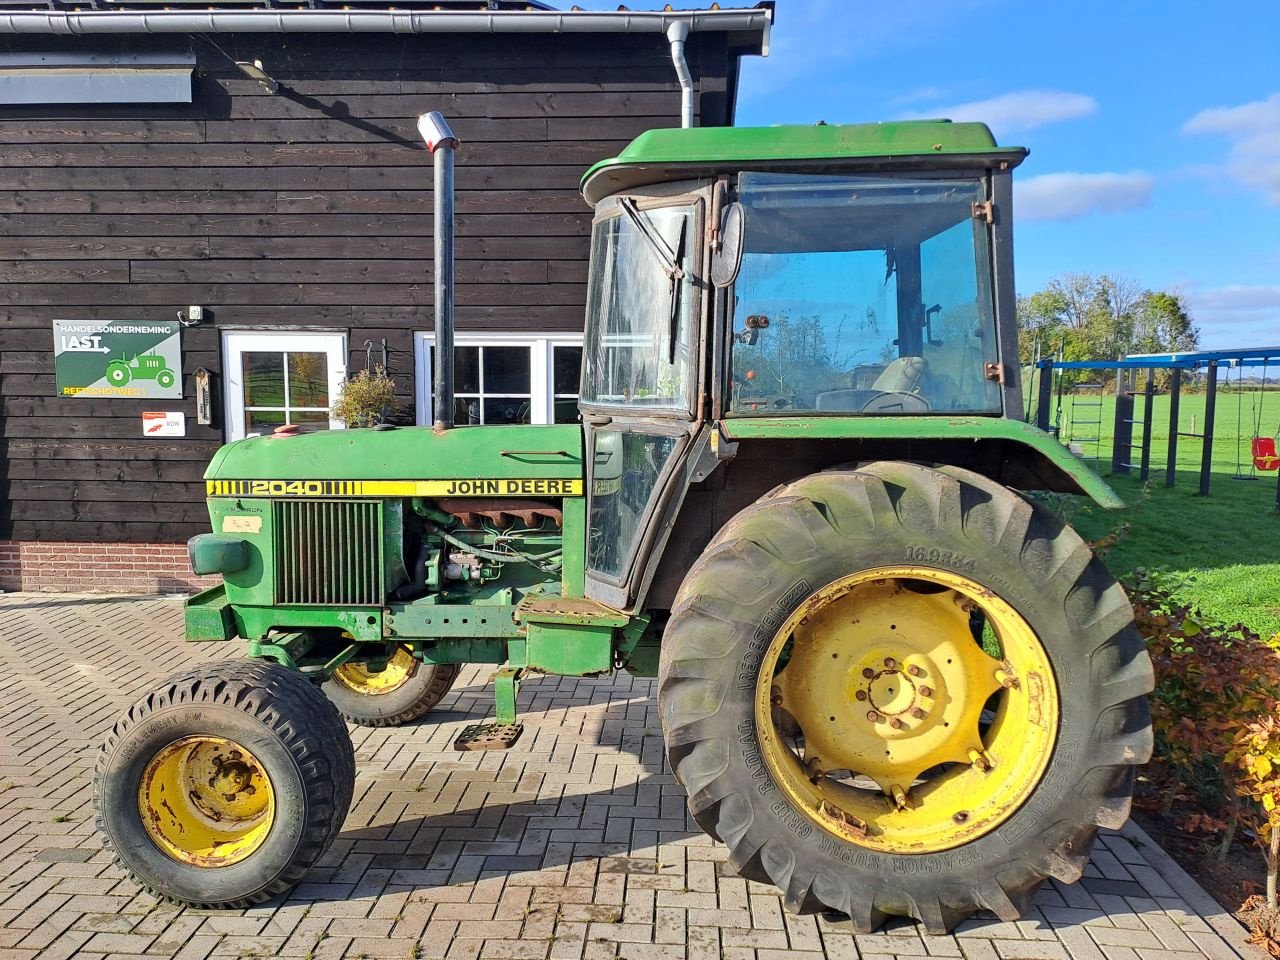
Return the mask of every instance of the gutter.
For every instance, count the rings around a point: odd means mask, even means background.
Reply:
[[[765,3],[748,10],[659,11],[594,13],[590,12],[523,11],[484,13],[441,11],[259,10],[208,10],[200,12],[185,10],[56,12],[38,11],[0,14],[0,34],[71,35],[123,34],[260,33],[543,34],[548,33],[666,34],[676,24],[686,24],[689,32],[745,32],[759,35],[762,56],[768,54],[774,5]]]

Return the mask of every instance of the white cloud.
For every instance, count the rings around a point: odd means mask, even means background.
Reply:
[[[1202,345],[1207,349],[1226,349],[1244,346],[1269,346],[1280,343],[1280,285],[1228,285],[1214,288],[1191,287],[1184,291],[1185,300],[1202,333]]]
[[[973,121],[986,122],[999,136],[1031,130],[1049,124],[1090,115],[1097,112],[1098,104],[1094,98],[1085,94],[1048,90],[1025,90],[1012,92],[988,99],[941,107],[926,112],[912,111],[909,118],[940,117],[960,121]]]
[[[1271,203],[1280,204],[1280,92],[1264,100],[1254,101],[1232,107],[1216,107],[1201,111],[1184,124],[1183,133],[1225,136],[1231,144],[1225,164],[1227,173],[1245,186],[1263,191]]]
[[[1149,204],[1155,179],[1146,173],[1085,173],[1063,172],[1037,176],[1015,182],[1015,209],[1018,220],[1061,220],[1072,219],[1095,213],[1112,213],[1143,208]]]

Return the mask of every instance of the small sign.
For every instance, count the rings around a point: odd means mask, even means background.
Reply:
[[[181,373],[180,324],[176,321],[85,321],[53,320],[56,393],[60,397],[115,398],[140,399],[180,399],[182,395]]]
[[[185,414],[181,412],[142,412],[143,435],[147,437],[185,437]]]

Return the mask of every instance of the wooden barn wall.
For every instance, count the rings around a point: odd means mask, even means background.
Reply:
[[[222,429],[195,425],[192,372],[211,369],[220,407],[220,331],[239,328],[340,331],[348,335],[351,371],[364,365],[365,340],[388,341],[390,365],[412,418],[414,331],[431,329],[432,165],[415,129],[415,117],[431,108],[444,112],[462,141],[457,170],[457,323],[459,331],[581,329],[590,213],[576,191],[582,170],[648,128],[678,125],[679,92],[662,36],[447,37],[245,35],[204,38],[0,37],[0,50],[193,50],[198,61],[193,105],[0,107],[0,413],[4,506],[0,539],[177,543],[208,528],[200,476],[223,439]],[[168,320],[190,303],[203,305],[211,319],[183,331],[183,401],[60,398],[54,394],[52,319]],[[690,47],[702,124],[730,122],[734,62],[721,35],[696,35]],[[142,439],[140,412],[177,407],[188,415],[185,440]],[[231,61],[258,59],[283,86],[276,96],[236,72]]]

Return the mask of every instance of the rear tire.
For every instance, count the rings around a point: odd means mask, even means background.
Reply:
[[[378,673],[370,672],[359,666],[344,666],[322,684],[322,690],[348,722],[366,727],[386,727],[403,725],[417,720],[434,708],[451,688],[461,669],[460,664],[425,664],[419,661],[405,648],[399,648],[385,670]]]
[[[982,908],[1006,920],[1020,917],[1047,876],[1071,883],[1082,874],[1098,826],[1117,828],[1127,819],[1135,765],[1149,759],[1152,740],[1146,695],[1152,688],[1152,669],[1125,594],[1077,535],[1052,515],[981,475],[956,468],[881,462],[809,476],[772,492],[727,523],[685,578],[664,637],[659,675],[659,701],[671,767],[688,792],[690,812],[706,832],[728,844],[730,862],[743,876],[780,887],[792,912],[831,910],[848,915],[858,930],[871,931],[893,915],[917,918],[932,932],[944,932]],[[952,838],[914,852],[903,844],[859,842],[853,820],[826,822],[789,792],[785,761],[776,761],[780,727],[761,728],[759,690],[779,705],[779,687],[761,687],[762,662],[779,664],[768,678],[790,694],[775,647],[804,639],[799,626],[834,585],[877,570],[927,569],[940,582],[962,582],[991,593],[1031,630],[1050,667],[1049,683],[1056,687],[1057,730],[1043,772],[1027,778],[1025,792],[976,837],[954,829]],[[899,807],[878,791],[887,811],[927,810],[931,800]],[[992,700],[983,714],[984,738],[996,727],[990,720]],[[853,614],[845,631],[856,635],[861,614]],[[918,788],[908,775],[908,793],[938,797]],[[967,773],[967,764],[946,764],[942,769]],[[831,722],[845,705],[831,701]],[[868,837],[883,840],[876,820]],[[805,662],[793,645],[790,662]]]
[[[336,838],[351,802],[355,778],[354,750],[336,708],[308,680],[281,666],[263,661],[244,660],[207,664],[171,678],[120,716],[99,753],[94,780],[97,827],[119,864],[141,888],[162,899],[201,908],[246,908],[291,889],[321,857]],[[228,810],[245,822],[243,831],[227,827]],[[219,778],[194,775],[215,770]]]

